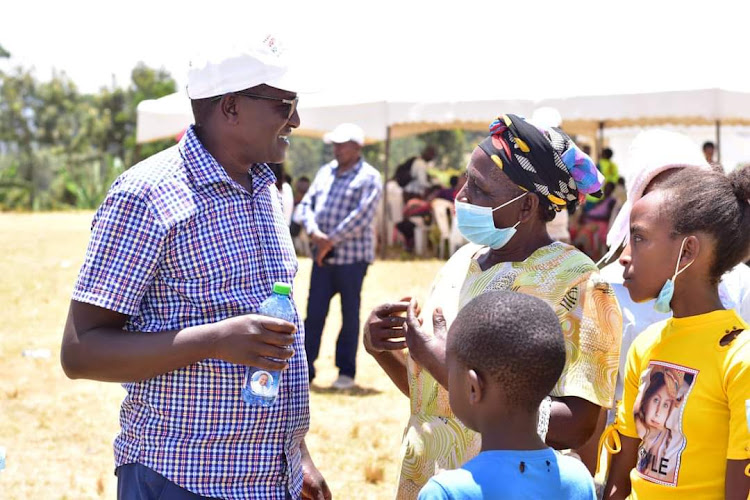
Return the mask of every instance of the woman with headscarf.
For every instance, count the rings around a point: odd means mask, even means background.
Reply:
[[[587,193],[599,193],[603,179],[589,157],[582,152],[564,132],[557,128],[541,129],[514,115],[503,115],[490,125],[490,134],[473,152],[467,168],[467,182],[457,196],[456,211],[459,230],[471,242],[456,253],[439,272],[424,310],[433,321],[417,322],[418,306],[405,300],[376,307],[366,322],[364,340],[366,349],[411,402],[411,416],[405,432],[402,447],[402,462],[397,499],[416,498],[421,487],[440,470],[457,468],[480,452],[480,436],[465,428],[452,414],[448,400],[444,334],[460,308],[478,295],[491,290],[511,290],[535,296],[547,302],[556,312],[566,340],[566,366],[555,388],[539,409],[539,432],[548,445],[561,450],[582,446],[593,432],[601,409],[612,405],[618,361],[622,319],[612,288],[599,278],[595,263],[571,245],[553,241],[547,233],[547,223],[560,211],[579,203]],[[401,315],[408,309],[407,319]]]

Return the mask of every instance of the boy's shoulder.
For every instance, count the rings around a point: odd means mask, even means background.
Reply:
[[[480,485],[475,482],[470,472],[465,469],[461,468],[459,469],[443,471],[436,476],[431,478],[419,492],[418,500],[443,500],[483,498]]]
[[[555,497],[578,499],[595,499],[593,479],[584,465],[580,461],[568,456],[563,456],[548,449],[525,451],[512,451],[508,450],[483,452],[459,469],[443,472],[430,480],[420,493],[420,500],[463,498],[463,499],[486,498],[488,493],[493,497],[513,496],[517,493],[523,492]]]
[[[593,481],[590,472],[580,460],[571,456],[563,455],[559,453],[554,453],[556,458],[561,480],[563,484],[578,484],[583,483],[587,485],[590,483],[593,488]]]

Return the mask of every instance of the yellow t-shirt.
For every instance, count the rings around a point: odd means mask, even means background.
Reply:
[[[697,316],[671,319],[653,325],[636,338],[629,351],[625,371],[623,401],[619,404],[615,428],[623,435],[641,440],[636,467],[630,473],[632,499],[712,499],[724,497],[726,459],[743,460],[750,458],[750,331],[741,332],[729,345],[721,346],[720,341],[731,331],[749,329],[748,325],[734,310],[721,310]]]

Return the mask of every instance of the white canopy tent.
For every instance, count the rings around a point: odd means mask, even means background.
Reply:
[[[141,101],[137,107],[136,142],[140,144],[177,136],[188,126],[193,122],[192,112],[189,99],[185,94],[177,92],[158,99]]]
[[[300,102],[302,126],[293,133],[299,136],[320,137],[341,122],[355,122],[363,128],[370,142],[402,137],[439,129],[460,128],[486,131],[489,120],[500,111],[529,116],[539,107],[551,107],[558,110],[563,119],[562,127],[569,133],[585,136],[601,144],[605,140],[604,133],[610,129],[659,126],[696,127],[713,127],[709,138],[721,144],[720,126],[750,126],[750,93],[715,89],[698,89],[682,91],[590,96],[537,100],[470,100],[414,102],[368,99],[356,96],[325,94],[303,96]],[[141,143],[176,136],[192,122],[189,100],[183,93],[177,93],[155,100],[142,101],[138,106],[137,142]],[[750,160],[744,152],[726,155],[729,165]]]

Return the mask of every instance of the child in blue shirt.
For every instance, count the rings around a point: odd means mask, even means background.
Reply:
[[[593,480],[584,464],[574,458],[557,454],[542,441],[537,433],[537,416],[540,403],[550,393],[561,374],[565,363],[565,348],[563,335],[554,311],[540,299],[516,292],[494,291],[482,294],[471,301],[459,312],[448,333],[446,351],[449,376],[450,405],[457,417],[469,428],[482,434],[482,449],[479,455],[456,470],[445,471],[432,478],[420,491],[419,500],[457,499],[596,499]]]

